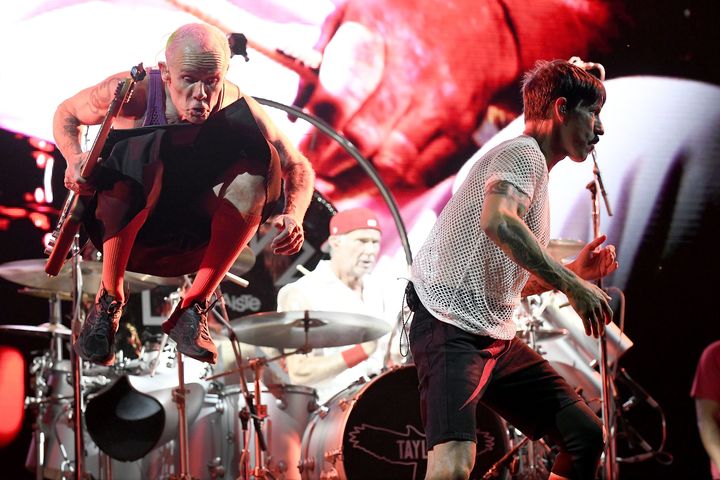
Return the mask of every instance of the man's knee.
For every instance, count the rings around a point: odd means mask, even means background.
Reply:
[[[585,417],[585,421],[578,422],[577,427],[580,439],[582,440],[580,448],[581,453],[588,458],[594,458],[599,459],[605,447],[603,428],[602,423],[598,417],[591,413]]]
[[[425,480],[465,480],[469,479],[472,468],[471,466],[456,464],[446,464],[442,467],[437,467],[427,473]]]
[[[223,184],[216,186],[214,190],[217,196],[225,200],[235,207],[238,211],[256,214],[261,212],[266,200],[266,190],[264,177],[244,173],[234,177]]]
[[[428,464],[428,471],[426,475],[426,480],[464,480],[468,479],[474,465],[476,447],[473,442],[465,441],[450,441],[435,446],[431,452]]]
[[[599,418],[581,401],[573,405],[566,407],[558,414],[556,426],[558,430],[554,433],[561,448],[561,453],[556,459],[553,469],[554,473],[566,478],[590,479],[594,478],[597,467],[604,448],[603,426]]]

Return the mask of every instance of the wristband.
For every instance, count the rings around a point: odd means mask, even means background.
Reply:
[[[342,352],[341,353],[346,364],[348,368],[354,367],[354,366],[369,358],[365,350],[360,343],[351,348]]]

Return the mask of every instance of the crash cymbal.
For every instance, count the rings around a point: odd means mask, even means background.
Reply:
[[[238,256],[234,263],[230,269],[229,272],[235,275],[240,276],[246,273],[252,269],[256,261],[256,257],[254,253],[250,248],[246,246]]]
[[[535,341],[545,341],[562,337],[568,335],[568,330],[566,329],[539,328],[535,330]],[[516,331],[516,336],[527,342],[529,342],[531,338],[530,335],[530,331],[527,329],[521,329]]]
[[[72,292],[73,286],[71,267],[71,262],[66,262],[57,276],[53,277],[47,275],[44,270],[47,259],[29,259],[11,262],[0,265],[0,277],[19,284],[36,289],[57,292]],[[92,261],[82,261],[81,266],[84,293],[96,293],[101,280],[101,263]]]
[[[0,276],[5,279],[37,290],[69,294],[73,291],[72,266],[70,261],[65,263],[57,276],[48,276],[45,271],[46,259],[31,259],[11,262],[0,265]],[[161,277],[131,272],[125,272],[125,280],[132,292],[150,289],[162,285],[180,286],[183,280],[179,277]],[[98,291],[102,276],[102,262],[83,260],[80,265],[83,283],[83,293],[94,294]]]
[[[71,338],[71,330],[63,325],[61,324],[55,324],[45,323],[37,326],[27,325],[0,325],[0,335],[11,334],[16,334],[24,336],[40,336],[50,338],[53,334],[63,337]]]
[[[557,260],[561,260],[575,256],[580,252],[585,245],[583,241],[568,239],[551,239],[548,245],[547,250],[550,255]]]
[[[55,297],[59,300],[70,301],[72,300],[72,296],[70,292],[58,292],[50,290],[44,289],[30,288],[26,287],[18,290],[18,293],[25,295],[41,298],[48,299]]]
[[[278,348],[300,348],[306,345],[310,348],[322,348],[357,344],[376,339],[390,331],[390,325],[380,319],[362,314],[320,311],[291,311],[289,312],[263,312],[234,319],[231,323],[235,334],[240,341],[255,345]]]

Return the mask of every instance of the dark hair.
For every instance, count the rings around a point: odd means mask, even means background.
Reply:
[[[600,80],[583,69],[563,60],[554,60],[550,61],[538,60],[533,69],[523,75],[522,89],[525,120],[539,120],[547,117],[551,104],[558,98],[563,97],[567,98],[567,107],[571,110],[581,103],[588,105],[604,104],[606,96],[605,88]]]

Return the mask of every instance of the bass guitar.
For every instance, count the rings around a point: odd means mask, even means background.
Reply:
[[[81,200],[82,196],[71,190],[66,199],[57,224],[46,247],[45,252],[49,256],[44,271],[49,275],[54,276],[58,274],[67,258],[71,248],[73,240],[79,231],[83,216],[84,204]],[[81,170],[81,177],[86,178],[91,176],[100,159],[100,155],[114,121],[124,104],[130,99],[135,84],[147,75],[141,63],[131,68],[130,77],[119,82],[113,99],[101,124],[86,161]]]

